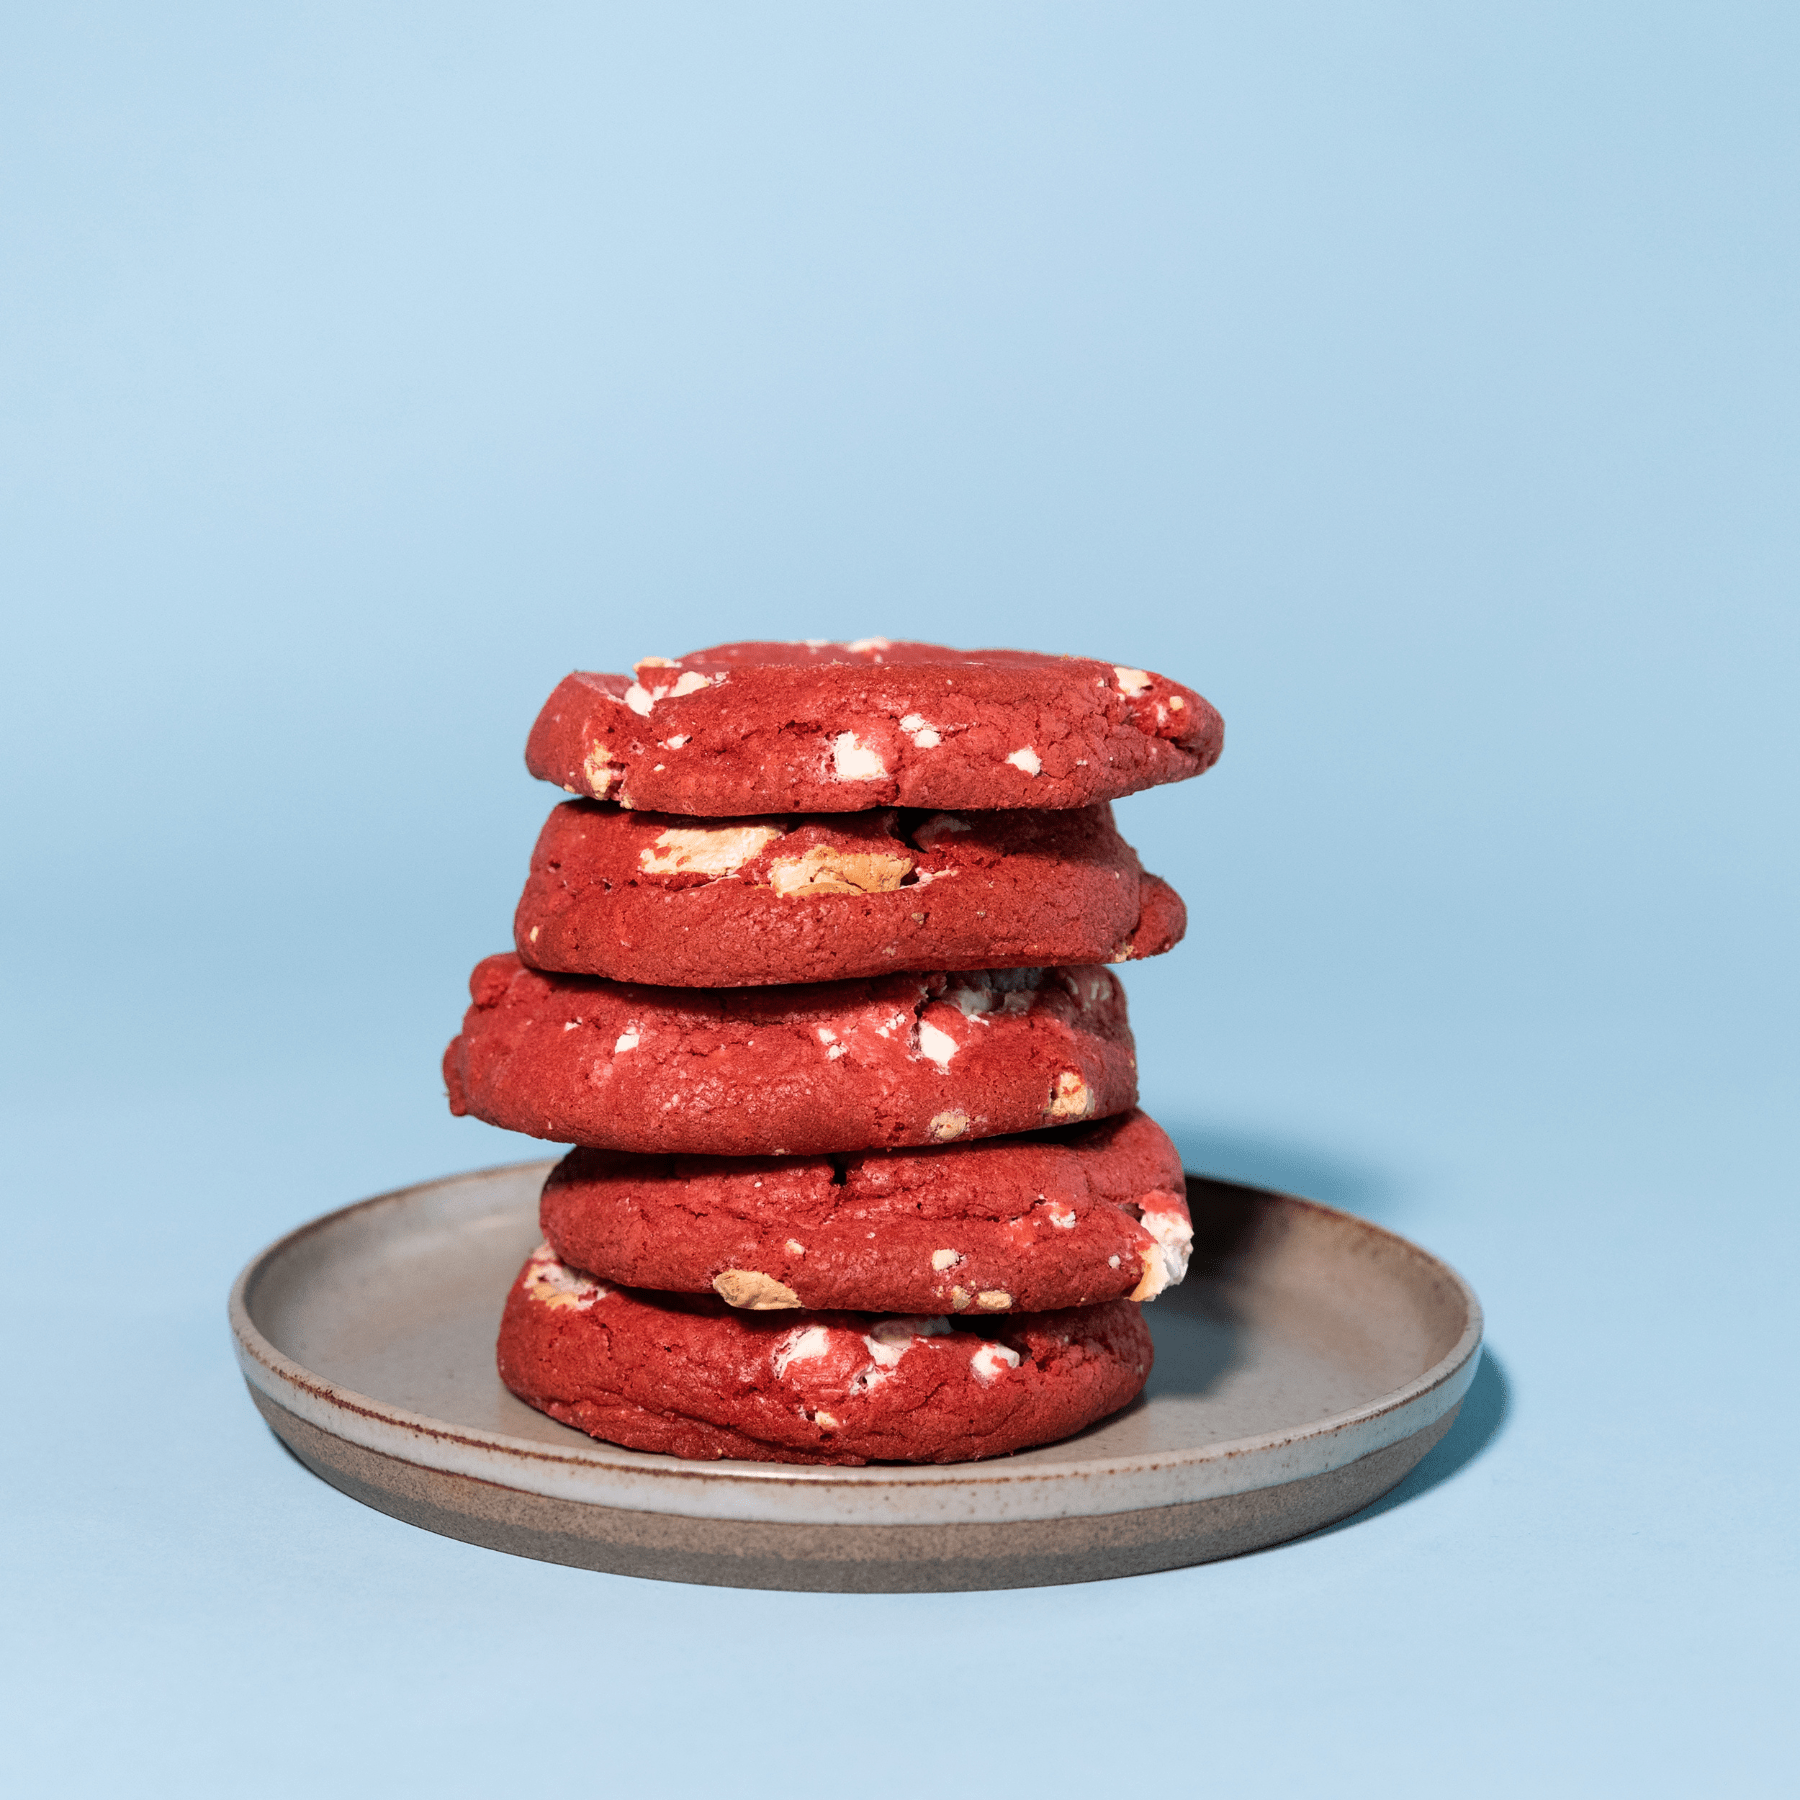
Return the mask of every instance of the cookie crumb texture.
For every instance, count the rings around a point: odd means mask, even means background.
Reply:
[[[538,972],[506,954],[482,961],[470,978],[473,1003],[443,1060],[452,1111],[555,1142],[655,1154],[796,1155],[969,1140],[1118,1114],[1136,1103],[1135,1059],[1122,987],[1102,966],[896,975],[873,980],[713,990],[654,987]]]
[[[563,1265],[546,1244],[530,1258],[507,1299],[497,1350],[500,1378],[525,1403],[591,1435],[628,1448],[691,1458],[858,1465],[873,1461],[944,1463],[977,1460],[1059,1440],[1120,1409],[1139,1394],[1153,1363],[1152,1341],[1136,1306],[1126,1300],[1052,1313],[960,1320],[825,1313],[736,1312],[721,1300],[649,1293],[608,1286]]]
[[[540,836],[514,926],[518,953],[533,968],[679,986],[715,987],[833,980],[912,970],[962,970],[1135,960],[1171,949],[1185,931],[1186,910],[1173,888],[1144,873],[1105,805],[1057,812],[922,813],[885,808],[862,814],[728,818],[696,826],[692,819],[585,801],[555,807]]]
[[[1147,1301],[1185,1276],[1192,1237],[1179,1152],[1153,1120],[1135,1111],[1099,1123],[940,1148],[786,1158],[654,1157],[583,1148],[564,1159],[545,1184],[540,1211],[542,1234],[563,1261],[621,1285],[697,1294],[715,1292],[735,1307],[762,1310],[839,1308],[944,1315],[974,1309],[1036,1312],[1124,1298]]]
[[[1084,659],[1008,650],[959,651],[935,645],[869,639],[850,644],[741,643],[637,663],[632,676],[577,672],[557,686],[533,727],[526,750],[529,769],[568,791],[639,809],[706,817],[785,812],[855,812],[894,805],[923,809],[1079,808],[1201,773],[1218,759],[1224,732],[1219,714],[1200,695],[1155,673]]]

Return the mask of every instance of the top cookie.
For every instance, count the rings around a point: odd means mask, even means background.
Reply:
[[[1221,753],[1223,720],[1201,696],[1156,674],[1086,659],[1007,650],[964,651],[876,638],[851,643],[741,643],[635,664],[634,676],[577,672],[558,685],[532,729],[525,758],[532,773],[574,792],[636,808],[697,816],[784,812],[852,812],[893,805],[938,809],[1071,808],[1087,806],[1204,772]]]

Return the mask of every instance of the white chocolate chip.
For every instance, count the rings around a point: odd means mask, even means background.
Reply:
[[[826,1355],[830,1347],[830,1334],[827,1328],[815,1325],[799,1328],[786,1334],[777,1344],[772,1360],[774,1372],[778,1378],[783,1377],[791,1363],[816,1359]]]
[[[846,731],[837,735],[833,742],[833,768],[837,779],[844,781],[865,781],[881,779],[887,774],[885,764],[876,750],[861,743],[853,733]]]
[[[1090,1117],[1096,1104],[1095,1096],[1079,1073],[1064,1070],[1056,1079],[1047,1110],[1048,1116],[1059,1119]]]
[[[641,1042],[640,1034],[635,1027],[630,1027],[616,1039],[613,1049],[615,1056],[635,1049]]]
[[[1053,1227],[1065,1230],[1073,1229],[1078,1222],[1078,1216],[1072,1209],[1062,1208],[1052,1205],[1049,1210],[1048,1217]]]
[[[1118,666],[1114,666],[1114,673],[1121,691],[1129,696],[1135,696],[1141,693],[1151,685],[1152,677],[1145,671]]]
[[[1006,1310],[1012,1306],[1012,1296],[1005,1290],[994,1289],[977,1292],[976,1298],[978,1305],[987,1310]]]
[[[957,1053],[959,1046],[949,1035],[930,1023],[922,1023],[919,1029],[919,1048],[922,1055],[932,1061],[942,1070],[947,1070],[950,1061]]]
[[[1041,761],[1033,748],[1026,746],[1009,754],[1004,760],[1031,776],[1037,776],[1041,771]]]
[[[944,1248],[933,1251],[931,1258],[931,1263],[934,1270],[941,1272],[946,1271],[964,1260],[963,1255],[954,1249]]]
[[[619,780],[622,772],[610,766],[610,755],[605,744],[597,744],[591,747],[584,762],[582,771],[590,791],[595,797],[604,798],[612,785]]]
[[[853,653],[862,654],[885,651],[891,647],[890,641],[882,637],[868,637],[845,644],[844,648]]]
[[[563,1264],[547,1244],[541,1244],[529,1261],[525,1276],[525,1289],[531,1299],[552,1309],[587,1310],[612,1291]]]
[[[946,1142],[958,1138],[967,1130],[970,1120],[968,1113],[958,1110],[949,1110],[933,1116],[929,1123],[928,1129],[933,1141]]]
[[[971,1357],[971,1372],[982,1386],[990,1385],[1005,1370],[1018,1369],[1020,1362],[1019,1353],[1006,1346],[994,1343],[985,1343]]]

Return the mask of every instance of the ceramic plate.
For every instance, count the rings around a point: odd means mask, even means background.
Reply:
[[[515,1554],[635,1575],[739,1586],[854,1591],[998,1588],[1094,1579],[1192,1564],[1293,1538],[1357,1511],[1401,1480],[1450,1426],[1475,1371],[1482,1319],[1474,1294],[1453,1270],[1402,1238],[1344,1213],[1283,1194],[1189,1176],[1197,1245],[1188,1280],[1147,1307],[1157,1358],[1145,1395],[1120,1414],[1054,1446],[969,1465],[847,1468],[682,1460],[603,1445],[524,1406],[498,1383],[492,1349],[506,1290],[535,1244],[537,1197],[549,1160],[427,1182],[330,1213],[274,1243],[243,1270],[229,1300],[237,1353],[254,1401],[276,1433],[318,1475],[356,1499],[425,1528]]]

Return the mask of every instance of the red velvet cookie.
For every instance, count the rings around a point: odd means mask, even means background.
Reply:
[[[532,773],[578,794],[617,801],[626,807],[699,816],[858,811],[893,805],[934,809],[1079,808],[1203,772],[1219,757],[1224,727],[1216,711],[1196,693],[1153,673],[1091,660],[1008,650],[958,651],[933,645],[869,639],[852,644],[745,643],[721,646],[674,660],[646,659],[627,675],[572,673],[553,693],[530,733],[526,761]]]
[[[557,1167],[544,1187],[540,1216],[544,1236],[561,1259],[608,1282],[667,1291],[716,1292],[731,1305],[760,1311],[803,1307],[915,1313],[1035,1312],[1123,1298],[1146,1301],[1184,1276],[1192,1237],[1179,1152],[1155,1122],[1136,1111],[1095,1124],[953,1146],[816,1157],[656,1157],[578,1148]]]
[[[1162,953],[1179,940],[1186,910],[1172,888],[1141,871],[1136,855],[1115,830],[1109,805],[1055,812],[902,813],[891,808],[860,814],[741,818],[706,821],[574,801],[553,810],[539,839],[514,926],[519,955],[535,968],[670,985],[712,987],[833,980],[905,970],[956,970],[1119,961]]]
[[[852,1464],[878,1460],[936,1463],[976,1460],[1058,1440],[1123,1407],[1140,1392],[1153,1361],[1151,1338],[1137,1308],[1128,1301],[1003,1319],[894,1318],[836,1312],[779,1315],[735,1311],[716,1298],[657,1294],[605,1286],[561,1264],[547,1245],[530,1258],[507,1299],[496,1355],[501,1379],[522,1400],[564,1423],[618,1445],[690,1458]]]
[[[452,1111],[553,1141],[649,1153],[802,1154],[980,1138],[1118,1113],[1135,1102],[1135,1060],[1122,989],[1113,974],[1100,967],[893,975],[874,980],[713,990],[654,987],[532,971],[511,955],[486,958],[471,975],[472,1005],[443,1062]]]

